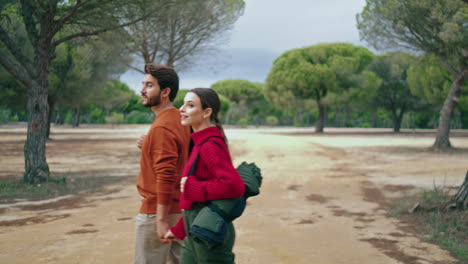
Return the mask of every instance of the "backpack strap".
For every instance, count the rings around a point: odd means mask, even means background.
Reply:
[[[197,164],[200,152],[198,151],[189,171],[189,176],[193,175],[194,172]],[[222,147],[220,143],[215,140],[211,139],[211,140],[204,141],[202,144],[202,145],[208,141],[214,142],[217,145],[222,149]]]

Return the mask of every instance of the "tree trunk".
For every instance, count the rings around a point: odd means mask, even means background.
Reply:
[[[402,121],[404,113],[404,110],[401,110],[399,114],[398,114],[396,110],[394,111],[393,112],[393,131],[397,133],[400,132],[401,126]]]
[[[299,126],[300,127],[304,127],[303,118],[303,110],[301,109],[297,111],[296,114],[297,122]]]
[[[442,110],[440,112],[439,124],[437,130],[437,134],[435,143],[433,144],[433,148],[437,150],[441,150],[446,149],[451,147],[449,138],[450,124],[451,117],[456,106],[459,100],[459,97],[461,93],[464,81],[464,77],[468,70],[466,69],[455,78],[452,84],[443,106]]]
[[[80,104],[78,104],[75,110],[74,116],[73,118],[72,127],[79,127],[80,122],[80,118],[81,110]]]
[[[55,124],[59,125],[63,125],[64,122],[63,117],[60,110],[61,109],[57,109],[57,114],[55,122]]]
[[[25,166],[25,172],[23,178],[24,182],[34,184],[47,181],[49,177],[49,167],[46,161],[46,138],[47,130],[48,112],[49,112],[47,100],[48,87],[47,74],[47,68],[42,68],[41,73],[42,81],[38,82],[34,80],[28,91],[28,100],[27,104],[28,118],[27,138],[24,146]]]
[[[378,127],[378,120],[377,111],[372,111],[371,114],[372,118],[371,116],[371,124],[372,128],[374,128]]]
[[[52,114],[54,110],[55,106],[55,99],[54,99],[49,96],[48,97],[48,103],[49,109],[47,123],[47,127],[46,138],[49,139],[50,139],[50,132],[51,122]]]
[[[453,199],[457,208],[459,209],[468,210],[468,170],[467,172],[464,181],[461,186],[457,193],[457,194],[454,195]]]
[[[319,111],[319,116],[316,127],[315,128],[315,132],[318,133],[323,133],[325,118],[325,108],[321,103],[320,101],[317,101],[317,103]]]

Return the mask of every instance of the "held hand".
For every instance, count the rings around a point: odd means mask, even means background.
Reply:
[[[168,230],[164,237],[164,239],[165,239],[170,242],[172,242],[178,239],[175,236],[171,231],[172,230]]]
[[[168,243],[172,242],[170,241],[165,238],[166,233],[169,231],[169,226],[167,222],[168,221],[157,221],[157,233],[159,240],[163,243]]]
[[[182,177],[181,179],[180,186],[180,190],[182,194],[184,191],[185,184],[187,180],[187,179],[186,175],[185,177]]]
[[[146,136],[147,135],[141,135],[137,140],[137,146],[140,150],[141,148],[143,143]]]

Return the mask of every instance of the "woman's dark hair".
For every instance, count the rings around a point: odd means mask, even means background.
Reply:
[[[173,102],[178,92],[179,88],[179,80],[178,76],[176,72],[173,68],[166,66],[158,64],[152,63],[146,63],[144,69],[145,74],[151,74],[157,80],[161,90],[167,88],[171,89],[169,96],[169,101]]]
[[[200,99],[202,105],[202,109],[212,108],[212,113],[210,117],[210,121],[216,125],[216,126],[221,132],[223,136],[223,139],[227,147],[228,143],[227,138],[224,132],[223,126],[219,120],[218,113],[220,112],[221,106],[221,102],[218,95],[213,89],[207,88],[195,88],[190,91],[196,94]]]

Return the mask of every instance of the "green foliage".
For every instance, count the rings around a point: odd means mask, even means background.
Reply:
[[[154,118],[154,115],[151,113],[134,110],[128,114],[125,119],[125,123],[130,124],[147,124],[152,122]]]
[[[274,126],[278,125],[279,121],[277,117],[275,116],[267,116],[266,120],[266,124],[270,126]]]
[[[0,65],[0,107],[7,108],[14,111],[24,111],[26,106],[27,95],[27,91],[25,86],[19,82]]]
[[[390,0],[367,0],[363,12],[357,15],[358,28],[362,38],[377,49],[411,49],[417,52],[435,55],[444,65],[447,70],[451,73],[453,81],[441,111],[435,142],[433,146],[435,150],[450,148],[449,132],[450,124],[456,105],[454,98],[458,97],[462,89],[467,67],[466,45],[468,37],[468,31],[466,27],[468,19],[468,6],[466,1],[456,0]]]
[[[103,109],[92,106],[90,110],[90,119],[89,121],[90,123],[103,124],[105,123],[105,112]]]
[[[183,104],[185,96],[191,90],[183,89],[179,89],[179,90],[175,99],[174,100],[173,104],[176,108],[180,108]]]
[[[330,104],[330,96],[337,95],[363,84],[365,77],[362,73],[367,65],[372,61],[373,54],[364,47],[357,47],[351,44],[341,43],[330,43],[328,44],[321,44],[299,49],[290,50],[283,54],[274,61],[273,66],[267,78],[264,94],[268,102],[278,109],[288,110],[292,109],[296,110],[300,113],[309,108],[312,100],[319,110],[319,121],[316,127],[316,131],[319,132],[323,131],[325,106]],[[301,118],[299,118],[299,125],[302,123]]]
[[[7,109],[1,109],[0,107],[0,125],[8,122],[9,121],[10,121],[11,110]]]
[[[320,101],[326,97],[329,92],[335,92],[353,87],[356,84],[358,75],[363,71],[365,66],[371,62],[373,54],[363,47],[357,47],[350,44],[340,43],[333,43],[331,44],[321,44],[300,49],[291,50],[285,53],[276,59],[268,76],[265,90],[267,98],[276,107],[287,109],[291,107],[291,100],[298,99],[306,100],[311,99],[316,101]]]
[[[437,114],[428,112],[417,112],[413,114],[415,127],[420,128],[428,129],[430,128],[434,128],[434,123],[437,119]]]
[[[242,101],[247,101],[256,100],[262,96],[262,92],[260,84],[253,83],[249,81],[240,79],[230,79],[228,80],[223,80],[215,83],[210,87],[213,89],[219,94],[224,96],[233,102],[238,103]]]
[[[144,112],[149,110],[141,104],[141,98],[139,95],[133,94],[130,98],[127,103],[127,107],[125,108],[124,113],[129,113],[133,111],[140,111]]]
[[[221,109],[219,115],[220,119],[223,119],[227,114],[227,113],[231,108],[231,104],[230,100],[226,97],[222,95],[219,95],[219,96],[221,103]]]
[[[105,120],[107,124],[122,124],[124,121],[124,115],[120,113],[114,112],[113,111],[110,115],[105,117]]]
[[[442,106],[446,96],[450,88],[452,80],[452,77],[448,71],[441,66],[438,58],[429,55],[422,58],[420,63],[418,63],[410,67],[408,71],[408,81],[411,93],[422,99],[430,105],[438,106]]]
[[[455,0],[420,0],[416,1],[410,0],[391,1],[383,0],[367,0],[365,8],[361,13],[357,15],[357,23],[361,38],[368,42],[377,49],[398,48],[408,48],[434,54],[447,63],[445,64],[455,72],[461,72],[466,66],[466,55],[464,55],[468,33],[466,29],[466,21],[468,21],[468,6],[465,1]]]
[[[264,119],[267,113],[265,112],[271,110],[271,106],[266,101],[263,95],[263,84],[259,83],[254,83],[246,80],[238,79],[230,79],[228,80],[224,80],[217,82],[211,86],[220,96],[221,100],[226,102],[226,107],[222,112],[222,116],[226,118],[226,123],[236,124],[243,116],[249,116],[250,121],[257,123],[263,122],[260,119]]]
[[[439,59],[431,55],[423,56],[419,63],[412,66],[408,72],[408,81],[411,93],[419,97],[426,103],[432,106],[433,109],[440,109],[444,103],[446,96],[451,88],[453,75],[446,69],[442,65]],[[468,85],[463,85],[463,91],[460,96],[457,108],[460,114],[460,121],[463,128],[468,128]],[[426,115],[432,115],[436,110],[429,109],[426,113]]]
[[[463,130],[464,129],[468,129],[468,89],[464,89],[465,93],[464,96],[460,97],[460,100],[458,106],[460,113],[461,122]]]
[[[375,108],[382,108],[389,111],[392,115],[394,126],[394,131],[399,131],[405,113],[422,107],[422,105],[416,97],[412,95],[408,83],[407,77],[409,68],[415,64],[415,57],[404,53],[388,53],[383,55],[377,56],[369,67],[370,71],[374,72],[381,81],[376,93],[372,101]]]
[[[68,124],[72,124],[73,120],[73,118],[72,111],[70,110],[66,112],[64,119],[64,123]]]
[[[241,118],[237,121],[237,125],[241,126],[242,127],[246,127],[249,123],[249,122],[248,118],[244,117],[242,118]]]

